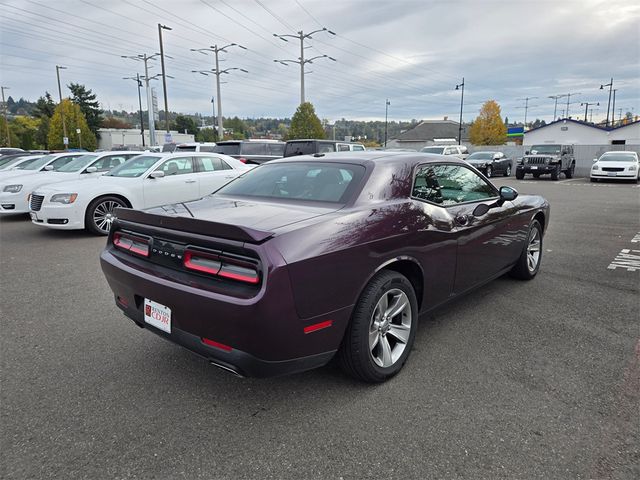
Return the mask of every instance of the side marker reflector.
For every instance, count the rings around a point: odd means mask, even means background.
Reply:
[[[332,326],[332,320],[329,320],[318,323],[305,327],[304,328],[304,333],[306,334],[314,332],[322,329],[327,328]]]
[[[224,351],[228,352],[232,351],[232,347],[226,345],[206,338],[201,338],[202,342],[206,345],[220,349]]]

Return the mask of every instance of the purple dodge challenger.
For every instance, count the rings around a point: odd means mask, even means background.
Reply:
[[[474,288],[506,273],[520,279],[532,279],[540,269],[543,236],[549,221],[549,205],[542,197],[520,195],[510,187],[497,188],[468,163],[437,155],[397,152],[326,153],[263,163],[201,200],[144,210],[119,209],[100,262],[118,307],[135,323],[206,358],[214,365],[241,376],[267,377],[320,367],[336,356],[346,373],[367,382],[382,382],[397,373],[407,360],[416,334],[419,316]]]

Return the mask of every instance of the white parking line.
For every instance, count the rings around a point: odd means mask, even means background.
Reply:
[[[640,232],[638,233],[637,233],[631,241],[631,243],[640,243]]]
[[[640,270],[640,250],[626,249],[622,249],[620,253],[618,254],[607,268],[611,270],[615,270],[619,268],[625,269],[632,272]]]

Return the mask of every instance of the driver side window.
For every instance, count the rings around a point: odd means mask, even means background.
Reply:
[[[417,169],[412,192],[412,197],[445,206],[468,202],[483,201],[487,199],[497,197],[498,193],[491,185],[473,171],[461,165],[434,165],[423,165]]]

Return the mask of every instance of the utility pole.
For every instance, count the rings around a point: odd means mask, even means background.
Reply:
[[[63,142],[65,150],[68,150],[68,142],[69,142],[67,134],[65,118],[64,113],[64,108],[62,105],[62,99],[63,101],[62,95],[59,71],[67,68],[68,67],[60,66],[56,65],[56,70],[60,101],[61,109],[60,107],[61,116],[63,127]]]
[[[521,98],[517,100],[524,100],[526,104],[522,107],[516,107],[519,108],[524,108],[524,129],[526,130],[527,123],[527,119],[529,104],[529,100],[540,98],[538,97],[524,97],[526,98]]]
[[[617,89],[613,89],[613,97],[611,113],[611,125],[614,126],[615,124],[615,109],[616,97],[616,93]]]
[[[172,28],[162,24],[158,23],[158,28],[160,51],[161,65],[163,85],[164,101],[165,113],[166,133],[167,131],[166,139],[170,139],[170,134],[169,115],[167,95],[166,80],[167,74],[166,76],[165,68],[163,43],[162,34],[162,30],[172,30]]]
[[[465,85],[464,76],[461,84],[456,85],[455,89],[457,90],[461,89],[461,101],[460,106],[459,125],[458,140],[458,144],[461,145],[462,120],[463,112],[464,90]]]
[[[611,101],[612,91],[614,81],[613,76],[610,81],[610,83],[606,84],[601,84],[600,89],[601,90],[608,86],[609,88],[609,97],[607,109],[606,126],[609,126],[609,114]]]
[[[585,106],[585,113],[584,122],[587,122],[587,115],[589,107],[594,105],[599,106],[599,101],[598,103],[588,102],[584,102],[579,105],[584,106]]]
[[[227,74],[233,70],[238,70],[245,73],[249,73],[246,69],[235,67],[227,68],[223,70],[220,70],[219,65],[219,53],[222,52],[227,53],[226,49],[234,46],[242,49],[247,50],[244,46],[234,43],[233,43],[220,47],[213,45],[208,48],[194,49],[189,50],[205,54],[210,51],[214,52],[215,60],[215,68],[211,70],[192,70],[192,73],[198,73],[204,75],[208,75],[212,72],[216,77],[216,88],[218,108],[217,116],[218,138],[219,140],[223,140],[224,136],[224,132],[222,116],[222,108],[220,75]]]
[[[141,99],[141,91],[142,83],[139,75],[137,72],[136,77],[123,77],[123,79],[129,79],[133,80],[137,82],[138,89],[139,105],[140,125],[141,131],[142,145],[144,148],[145,144],[144,130],[143,121],[143,115]]]
[[[581,92],[577,92],[577,93],[566,93],[567,99],[566,118],[569,118],[570,114],[569,115],[570,109],[570,100],[571,96],[581,95]]]
[[[300,42],[300,57],[296,60],[273,60],[274,62],[282,64],[286,66],[290,63],[300,64],[300,104],[305,103],[305,81],[304,77],[305,73],[305,64],[311,64],[315,60],[321,58],[326,58],[332,61],[336,62],[336,59],[327,55],[319,55],[305,60],[304,51],[305,49],[310,47],[304,47],[304,39],[312,39],[312,35],[319,32],[325,32],[335,36],[336,34],[325,27],[305,34],[303,31],[297,32],[297,35],[286,34],[280,35],[275,33],[272,35],[288,43],[287,37],[298,39]]]
[[[562,98],[566,96],[567,95],[563,94],[561,95],[557,95],[549,96],[546,98],[554,99],[554,108],[553,121],[556,121],[557,117],[556,118],[557,109],[558,99]]]
[[[122,56],[120,57],[144,62],[144,69],[145,73],[143,77],[145,84],[148,114],[148,126],[150,138],[149,142],[151,146],[157,145],[155,130],[155,122],[152,97],[150,85],[150,81],[162,75],[158,74],[150,77],[148,69],[148,61],[151,60],[160,55],[160,53],[156,53],[148,57],[147,54],[141,54],[133,56]]]
[[[390,102],[389,99],[386,99],[385,106],[385,126],[384,141],[384,145],[385,149],[387,145],[387,139],[388,111],[388,107],[390,106]],[[335,139],[335,123],[334,125],[334,141]]]
[[[9,87],[5,87],[3,86],[1,87],[0,87],[2,94],[3,111],[4,115],[6,129],[7,139],[7,147],[11,147],[10,133],[8,121],[7,106],[5,99],[4,91],[9,89]]]

